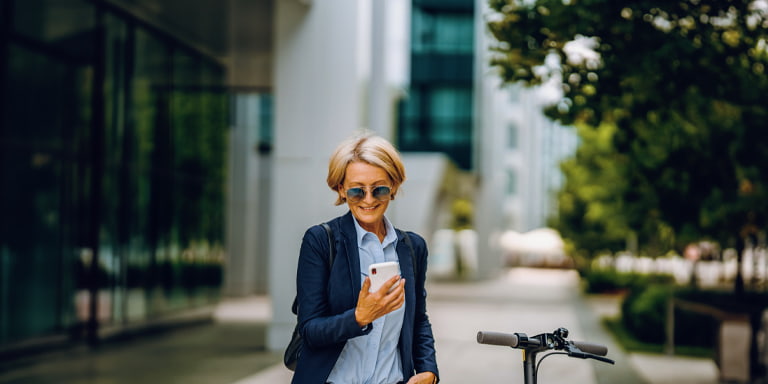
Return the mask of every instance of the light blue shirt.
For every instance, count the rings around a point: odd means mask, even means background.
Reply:
[[[398,344],[403,322],[405,304],[398,309],[372,322],[372,329],[368,334],[347,340],[343,349],[327,380],[328,383],[339,384],[393,384],[403,380],[402,368]],[[397,236],[394,227],[385,217],[386,233],[384,240],[380,242],[375,234],[366,231],[354,219],[360,258],[361,283],[368,274],[369,264],[388,261],[399,261],[396,251]]]

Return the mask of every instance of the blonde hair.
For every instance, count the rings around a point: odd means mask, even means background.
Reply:
[[[398,152],[390,142],[383,138],[370,133],[361,133],[341,142],[330,158],[328,169],[327,186],[338,193],[339,187],[345,181],[347,165],[354,162],[362,162],[382,168],[387,174],[392,184],[392,200],[398,188],[406,179],[405,168]],[[334,205],[341,205],[346,201],[339,195]]]

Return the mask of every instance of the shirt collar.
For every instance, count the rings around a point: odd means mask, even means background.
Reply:
[[[383,217],[386,229],[386,233],[385,237],[382,242],[382,247],[385,247],[397,240],[397,236],[394,228],[390,221],[385,217]],[[357,238],[358,247],[362,246],[364,238],[366,234],[371,234],[374,238],[378,239],[375,234],[366,230],[360,226],[356,218],[353,217],[353,221],[355,226]]]

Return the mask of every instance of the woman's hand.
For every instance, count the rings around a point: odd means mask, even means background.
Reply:
[[[432,384],[436,382],[436,376],[434,373],[426,371],[428,372],[422,372],[416,375],[411,377],[407,384]]]
[[[371,283],[369,277],[366,277],[358,297],[358,301],[355,311],[355,318],[358,324],[362,327],[387,314],[399,308],[403,305],[405,296],[405,279],[402,279],[398,276],[393,276],[382,285],[378,291],[374,292],[369,292]],[[391,288],[396,284],[395,288]]]

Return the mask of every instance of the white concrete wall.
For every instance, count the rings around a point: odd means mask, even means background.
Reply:
[[[391,202],[386,215],[393,223],[398,228],[418,233],[429,242],[436,227],[436,219],[440,187],[449,169],[449,159],[441,153],[403,153],[402,157],[406,170],[407,179],[399,191],[395,200]]]
[[[505,144],[505,126],[501,113],[508,99],[503,91],[499,89],[499,78],[488,65],[490,58],[488,47],[489,36],[485,26],[485,17],[487,10],[486,0],[476,0],[475,71],[475,90],[474,94],[475,118],[474,122],[476,163],[479,176],[478,194],[475,200],[475,226],[477,230],[478,258],[477,270],[475,278],[490,278],[501,272],[501,254],[497,239],[503,228],[503,195],[505,178],[504,153],[502,149]]]
[[[273,175],[269,262],[269,291],[272,298],[273,320],[267,336],[267,347],[273,350],[281,350],[287,344],[296,319],[290,309],[295,293],[295,275],[301,239],[305,229],[346,211],[333,205],[334,195],[325,184],[328,159],[336,144],[361,127],[360,77],[358,29],[358,0],[315,0],[309,5],[294,1],[277,1],[275,12],[275,57],[274,74],[275,136],[273,158]]]

